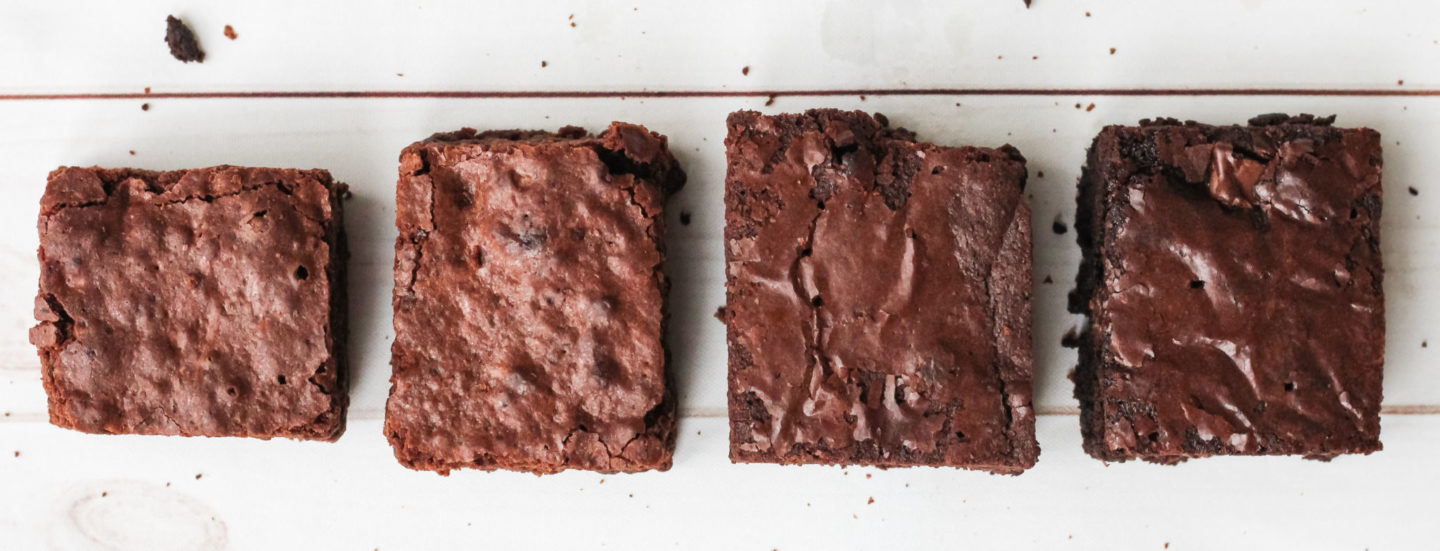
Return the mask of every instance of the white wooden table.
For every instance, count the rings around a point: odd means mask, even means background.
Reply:
[[[683,2],[656,0],[568,2],[198,2],[6,2],[0,11],[0,549],[836,549],[915,548],[1116,549],[1435,549],[1440,539],[1440,366],[1440,181],[1440,4],[1402,0],[1217,0],[1164,3],[1134,0],[1010,0],[865,2],[860,0]],[[795,111],[815,106],[876,110],[938,144],[1017,145],[1030,160],[1035,236],[1035,305],[1040,463],[1019,478],[930,468],[888,470],[730,465],[726,448],[724,332],[711,313],[723,303],[722,212],[724,116],[732,110]],[[1079,257],[1073,233],[1052,234],[1052,220],[1072,221],[1074,187],[1088,142],[1103,125],[1162,115],[1223,124],[1272,111],[1337,113],[1340,125],[1377,127],[1386,139],[1384,246],[1389,334],[1381,453],[1323,463],[1291,458],[1217,458],[1180,465],[1104,464],[1083,455],[1068,373],[1076,357],[1058,341],[1079,320],[1063,310]],[[670,472],[622,476],[459,472],[447,478],[401,469],[380,432],[389,371],[393,196],[398,151],[413,140],[454,128],[601,128],[612,119],[641,123],[669,135],[691,181],[672,203],[673,349],[682,414],[675,466]],[[37,357],[26,337],[37,279],[35,218],[47,172],[61,164],[173,169],[222,163],[329,169],[355,190],[349,208],[353,378],[349,430],[338,443],[84,435],[48,425]],[[208,55],[203,65],[178,63],[161,42],[169,12],[189,20]],[[681,211],[694,213],[689,227],[676,223]]]

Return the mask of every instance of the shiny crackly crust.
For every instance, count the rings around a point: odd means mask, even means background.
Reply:
[[[31,339],[39,350],[53,424],[86,432],[335,440],[344,430],[346,396],[344,370],[345,309],[344,276],[345,243],[340,199],[346,190],[326,172],[221,166],[187,171],[153,172],[140,170],[63,167],[50,174],[39,217],[41,278]]]
[[[1100,459],[1120,461],[1136,458],[1165,464],[1208,455],[1298,454],[1317,459],[1380,450],[1379,425],[1384,339],[1383,271],[1379,247],[1381,152],[1378,133],[1372,130],[1332,128],[1328,117],[1270,115],[1254,118],[1249,126],[1211,126],[1173,120],[1145,121],[1138,127],[1106,127],[1092,145],[1078,196],[1077,235],[1084,257],[1070,309],[1091,319],[1080,339],[1080,362],[1075,375],[1086,452]]]
[[[531,131],[457,132],[441,134],[407,147],[401,155],[397,216],[392,393],[387,404],[385,431],[399,461],[407,467],[445,472],[455,468],[502,469],[547,473],[573,468],[610,472],[669,468],[674,444],[674,406],[663,340],[667,283],[664,272],[663,199],[684,182],[684,175],[668,151],[664,137],[634,125],[616,123],[598,137],[571,126],[556,133]]]
[[[814,109],[803,114],[768,116],[744,111],[730,115],[726,191],[727,328],[730,355],[729,396],[732,460],[742,462],[957,466],[1014,475],[1033,465],[1038,454],[1031,401],[1031,215],[1022,195],[1026,175],[1023,159],[1015,149],[951,148],[915,142],[913,134],[864,113]]]

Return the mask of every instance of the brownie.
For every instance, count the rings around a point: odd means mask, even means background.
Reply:
[[[145,170],[62,167],[49,174],[38,223],[41,273],[31,340],[38,348],[52,424],[85,432],[335,440],[344,431],[347,400],[344,353],[346,330],[344,272],[346,254],[341,201],[346,189],[325,171],[221,166],[159,173]]]
[[[1166,119],[1105,128],[1092,143],[1079,187],[1076,228],[1083,258],[1070,308],[1089,317],[1080,337],[1075,379],[1085,451],[1097,458],[1113,462],[1135,458],[1167,464],[1201,456],[1297,454],[1317,459],[1379,450],[1385,320],[1380,242],[1382,144],[1375,130],[1333,128],[1333,117],[1266,115],[1251,120],[1247,126],[1214,126]]]
[[[1026,180],[1025,160],[1015,148],[944,147],[917,141],[911,131],[890,127],[884,116],[826,109],[772,116],[744,110],[728,116],[725,241],[727,268],[728,397],[732,462],[955,466],[1015,475],[1033,465],[1038,455],[1032,402],[1030,210],[1022,194]]]
[[[685,175],[669,151],[666,138],[639,126],[616,122],[598,137],[572,126],[555,133],[513,130],[478,133],[470,129],[435,135],[401,152],[397,200],[392,387],[386,410],[385,431],[399,462],[410,468],[446,473],[459,467],[551,473],[571,468],[616,473],[670,468],[675,436],[675,408],[663,339],[668,281],[661,267],[665,258],[663,202],[684,183]]]
[[[200,48],[192,30],[180,19],[170,15],[167,19],[167,28],[165,40],[172,56],[176,59],[185,63],[194,62],[203,63],[205,56],[204,51]]]

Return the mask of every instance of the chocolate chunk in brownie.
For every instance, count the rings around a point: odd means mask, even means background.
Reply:
[[[344,341],[346,332],[344,273],[345,251],[341,197],[345,188],[325,171],[221,166],[169,172],[63,167],[50,174],[39,217],[41,275],[31,339],[39,349],[52,424],[85,432],[335,440],[344,429],[346,403]]]
[[[1085,450],[1094,457],[1115,462],[1135,458],[1167,464],[1201,456],[1292,454],[1324,459],[1347,453],[1368,453],[1381,449],[1379,421],[1385,331],[1380,238],[1382,145],[1377,131],[1332,127],[1333,118],[1278,115],[1254,117],[1248,126],[1214,126],[1168,119],[1105,128],[1091,146],[1079,190],[1076,229],[1084,256],[1070,310],[1090,317],[1080,337],[1076,386]]]
[[[185,63],[194,62],[203,63],[205,56],[204,51],[200,48],[192,30],[180,19],[170,15],[167,19],[167,30],[165,40],[173,57]]]
[[[1038,454],[1032,404],[1030,211],[1022,194],[1026,178],[1025,159],[1013,148],[943,147],[915,141],[913,133],[889,126],[883,115],[813,109],[805,113],[768,116],[745,110],[728,118],[726,198],[727,321],[731,459],[740,462],[955,466],[1014,474],[1033,465]]]
[[[599,137],[570,126],[555,133],[532,131],[457,132],[438,134],[408,147],[401,153],[397,208],[392,389],[384,429],[399,461],[407,467],[445,472],[458,468],[499,469],[549,473],[571,468],[610,472],[668,469],[672,460],[675,414],[663,338],[668,281],[661,268],[665,257],[663,202],[684,183],[684,175],[667,148],[666,138],[637,125],[614,123]]]

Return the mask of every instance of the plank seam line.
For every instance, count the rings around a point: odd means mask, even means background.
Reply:
[[[1440,89],[1382,89],[1244,88],[897,88],[848,88],[840,89],[704,90],[377,90],[371,91],[349,90],[278,91],[142,92],[0,93],[0,101],[128,100],[155,99],[588,99],[661,98],[740,98],[862,96],[1203,96],[1379,97],[1406,97],[1427,98],[1440,97]]]

